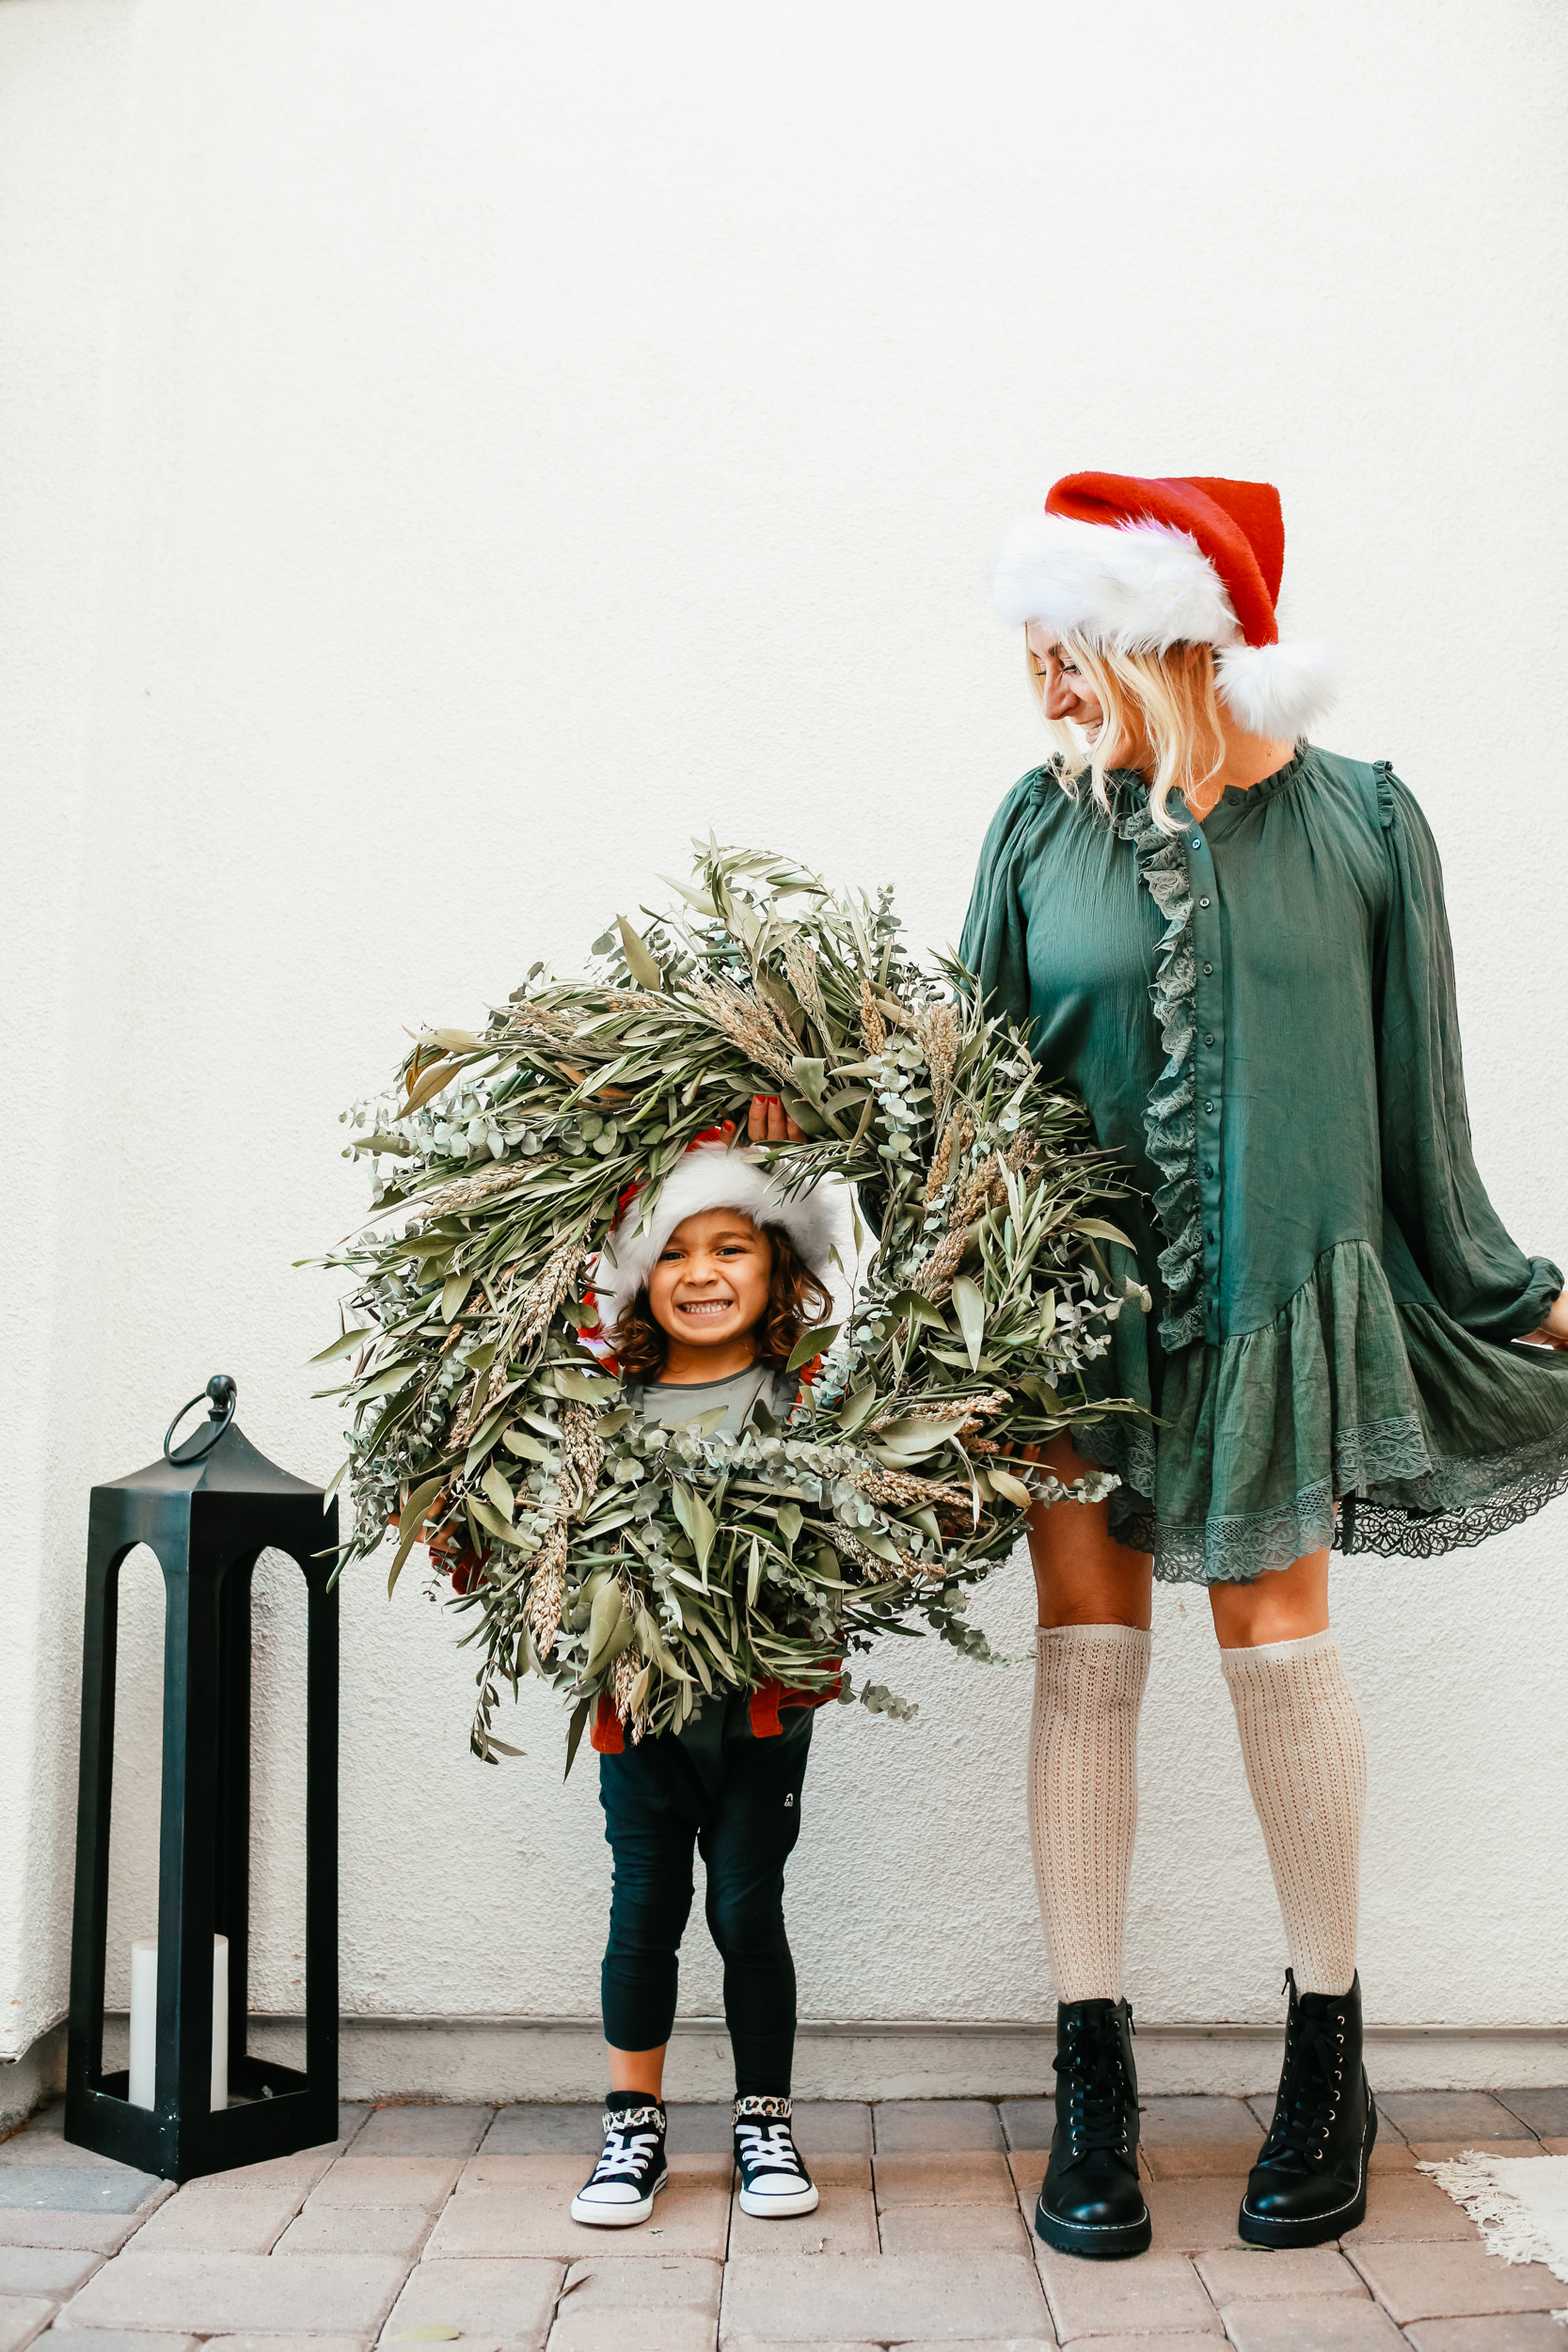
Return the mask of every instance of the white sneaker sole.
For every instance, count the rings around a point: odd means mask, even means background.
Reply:
[[[649,2219],[654,2209],[654,2201],[668,2183],[669,2175],[667,2170],[656,2183],[648,2197],[634,2203],[608,2203],[580,2196],[574,2198],[570,2210],[571,2218],[578,2223],[595,2227],[622,2228],[635,2226]]]
[[[819,2191],[815,2184],[798,2193],[782,2195],[765,2195],[740,2188],[738,2200],[742,2211],[751,2216],[763,2218],[788,2217],[807,2214],[816,2209],[819,2201]]]

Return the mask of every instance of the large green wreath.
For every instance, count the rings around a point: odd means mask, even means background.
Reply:
[[[1022,1033],[983,1014],[966,973],[947,959],[927,973],[903,947],[890,895],[836,894],[786,861],[701,844],[687,912],[639,933],[623,919],[594,946],[595,976],[557,982],[538,964],[481,1035],[443,1028],[420,1037],[390,1095],[354,1106],[352,1152],[372,1160],[373,1206],[364,1232],[327,1260],[358,1278],[344,1332],[314,1360],[351,1356],[349,1450],[355,1531],[341,1565],[370,1555],[398,1528],[388,1592],[416,1541],[424,1541],[480,1653],[474,1752],[515,1754],[489,1728],[501,1688],[534,1671],[575,1699],[567,1769],[592,1704],[605,1693],[634,1739],[683,1722],[704,1696],[772,1685],[822,1693],[878,1635],[930,1629],[975,1658],[990,1654],[963,1613],[970,1587],[1014,1547],[1032,1502],[1101,1494],[1115,1481],[1095,1471],[1069,1489],[1017,1450],[1132,1406],[1090,1398],[1082,1375],[1127,1301],[1147,1311],[1148,1294],[1111,1274],[1102,1245],[1124,1239],[1093,1208],[1117,1188],[1078,1101],[1040,1080]],[[592,1261],[633,1180],[649,1195],[696,1135],[745,1114],[754,1093],[780,1094],[808,1138],[768,1153],[786,1190],[831,1177],[855,1186],[854,1238],[878,1237],[847,1322],[803,1337],[795,1360],[823,1359],[787,1422],[720,1436],[709,1419],[673,1432],[641,1422],[580,1335]],[[875,1685],[860,1694],[875,1710],[910,1711]]]

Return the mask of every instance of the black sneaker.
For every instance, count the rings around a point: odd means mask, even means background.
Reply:
[[[648,2102],[607,2108],[602,2119],[605,2139],[603,2152],[589,2182],[571,2202],[571,2217],[578,2223],[610,2227],[631,2227],[651,2217],[655,2199],[670,2179],[666,2155],[667,2112],[661,2102]]]
[[[784,2217],[811,2213],[818,2205],[819,2194],[793,2140],[791,2098],[749,2096],[734,2101],[735,2160],[742,2177],[738,2200],[743,2213],[759,2217]]]

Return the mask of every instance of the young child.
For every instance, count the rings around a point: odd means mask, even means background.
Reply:
[[[819,2197],[792,2138],[790,2097],[797,1984],[782,1911],[784,1867],[798,1836],[816,1697],[770,1687],[756,1692],[703,1699],[681,1729],[630,1743],[604,1700],[594,1731],[613,1878],[609,1938],[602,1969],[602,2006],[610,2077],[602,2157],[570,2209],[576,2221],[617,2228],[646,2221],[668,2177],[662,2072],[676,2005],[677,1952],[692,1901],[694,1844],[706,1865],[706,1923],[724,1963],[723,2001],[736,2074],[733,2120],[742,2210],[765,2217],[808,2214]],[[721,1141],[700,1141],[671,1173],[642,1232],[636,1201],[625,1204],[594,1281],[601,1323],[638,1411],[670,1427],[724,1407],[723,1430],[739,1433],[760,1399],[777,1421],[792,1407],[800,1383],[784,1367],[802,1331],[825,1319],[831,1301],[823,1280],[832,1239],[825,1201],[809,1192],[789,1200],[752,1156]]]

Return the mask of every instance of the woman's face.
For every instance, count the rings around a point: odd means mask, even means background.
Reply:
[[[1028,624],[1026,640],[1032,663],[1040,681],[1045,716],[1052,721],[1066,721],[1078,727],[1091,750],[1097,748],[1105,721],[1102,707],[1087,678],[1079,670],[1069,650],[1040,623]],[[1106,767],[1133,765],[1140,746],[1120,740],[1107,747]]]
[[[675,1228],[648,1278],[648,1298],[654,1321],[670,1336],[695,1347],[718,1347],[748,1334],[762,1321],[767,1309],[772,1260],[771,1244],[750,1219],[734,1210],[717,1209],[694,1214]]]

